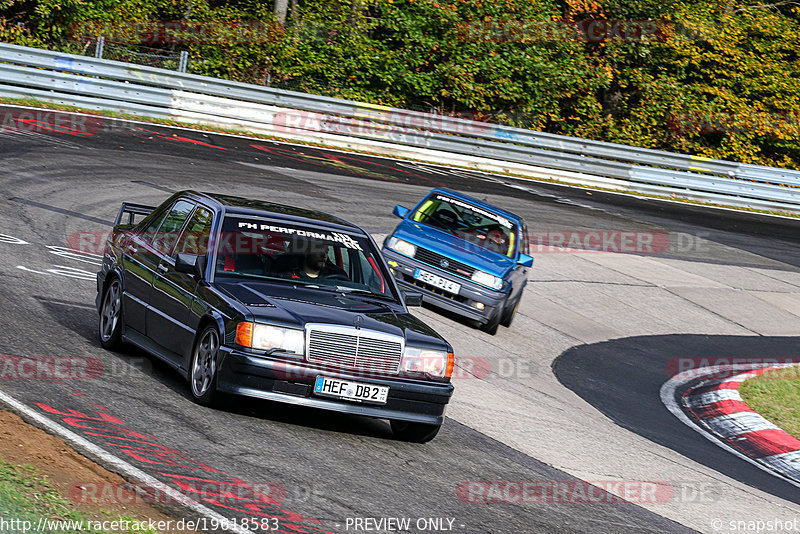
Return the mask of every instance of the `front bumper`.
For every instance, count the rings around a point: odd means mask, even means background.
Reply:
[[[393,271],[395,278],[402,289],[422,293],[423,301],[452,312],[486,324],[503,304],[506,297],[505,293],[488,289],[473,282],[459,277],[430,265],[383,247],[382,252]],[[421,269],[435,274],[448,280],[452,280],[462,286],[457,296],[414,279],[413,276],[416,269]],[[481,310],[475,307],[474,303],[482,303],[485,309]]]
[[[446,405],[452,395],[453,387],[449,382],[438,382],[387,377],[359,376],[340,371],[315,368],[306,363],[260,357],[237,349],[222,346],[220,350],[223,354],[217,376],[217,389],[223,392],[253,397],[345,413],[395,420],[436,425],[442,424]],[[317,375],[390,387],[387,402],[383,404],[369,404],[328,397],[317,396],[312,392]]]

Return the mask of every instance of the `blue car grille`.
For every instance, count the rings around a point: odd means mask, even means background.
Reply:
[[[418,247],[414,257],[421,262],[426,263],[444,271],[452,273],[463,277],[470,278],[476,269],[460,262],[423,248]]]

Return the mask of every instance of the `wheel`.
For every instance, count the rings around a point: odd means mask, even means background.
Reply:
[[[435,425],[402,421],[391,420],[390,423],[395,438],[402,441],[417,443],[425,443],[433,439],[439,431],[441,425]]]
[[[504,310],[500,323],[503,327],[510,327],[516,314],[520,304],[522,294],[520,293],[513,302],[513,306],[507,306]]]
[[[483,331],[491,335],[495,335],[497,331],[499,325],[502,312],[502,309],[496,310],[487,323],[481,325],[480,328]]]
[[[101,306],[99,320],[99,335],[101,344],[104,349],[115,350],[121,348],[122,344],[121,333],[122,329],[121,286],[119,279],[114,278],[108,286],[105,291]]]
[[[190,377],[190,387],[193,398],[197,403],[206,406],[211,406],[216,399],[216,381],[217,359],[219,348],[219,335],[215,326],[210,325],[203,329],[194,347],[191,364]]]

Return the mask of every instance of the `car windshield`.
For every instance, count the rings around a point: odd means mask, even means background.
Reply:
[[[513,257],[518,239],[517,224],[500,215],[465,202],[439,193],[435,193],[427,198],[411,216],[411,220],[434,227],[463,240],[470,245],[475,245],[508,257]]]
[[[280,281],[340,291],[353,294],[396,299],[379,257],[367,238],[352,234],[331,231],[327,229],[273,221],[250,216],[228,215],[224,219],[216,248],[215,275],[224,278],[241,278]]]

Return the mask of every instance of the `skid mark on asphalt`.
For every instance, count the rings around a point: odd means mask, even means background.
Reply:
[[[70,210],[18,197],[13,197],[8,200],[15,202],[43,209],[53,212],[94,222],[109,226],[113,225],[113,222],[106,220],[83,214]]]
[[[171,136],[161,132],[150,130],[143,128],[136,128],[139,130],[153,134],[160,139],[177,141],[182,142],[213,148],[221,150],[227,150],[227,148],[222,147],[201,141],[189,138],[183,137],[173,133]],[[207,137],[207,135],[203,134]]]
[[[27,144],[34,142],[47,145],[82,150],[93,150],[91,148],[50,135],[41,133],[21,131],[0,131],[0,138],[23,142]]]
[[[171,194],[177,191],[163,186],[162,186],[145,181],[139,180],[133,180],[130,182],[137,184],[146,186],[161,191],[166,192]]]
[[[33,298],[42,303],[55,305],[89,310],[96,311],[95,306],[79,302],[68,301],[44,296],[37,295],[33,295]]]

